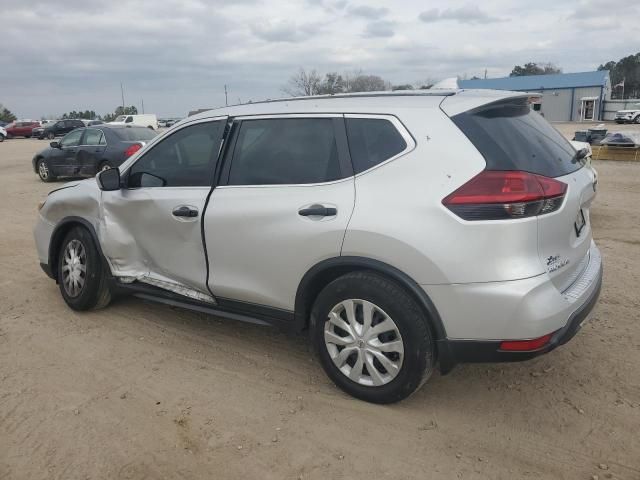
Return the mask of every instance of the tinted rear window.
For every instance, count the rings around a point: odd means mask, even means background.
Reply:
[[[406,149],[407,145],[404,139],[392,123],[386,119],[363,118],[346,118],[346,123],[349,147],[355,173],[360,173],[398,154]]]
[[[246,120],[242,122],[232,160],[229,179],[229,184],[236,185],[310,184],[331,181],[340,178],[341,174],[336,140],[334,133],[333,120],[329,118],[288,118],[277,119]]]
[[[123,141],[147,141],[152,139],[157,135],[153,130],[143,127],[139,128],[121,128],[113,129],[114,133]]]
[[[453,121],[465,134],[485,158],[488,170],[520,170],[551,177],[562,176],[582,168],[583,162],[576,160],[576,151],[566,139],[539,114],[530,109],[528,100],[526,98],[496,103],[451,117]]]

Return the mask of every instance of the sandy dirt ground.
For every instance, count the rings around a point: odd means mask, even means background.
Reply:
[[[77,314],[65,306],[57,287],[39,268],[32,236],[37,202],[59,184],[43,184],[31,170],[31,156],[46,145],[44,141],[17,139],[0,143],[0,479],[193,479],[197,478],[316,479],[516,479],[640,479],[640,164],[599,162],[600,192],[592,213],[594,232],[605,261],[604,290],[590,320],[572,342],[541,358],[519,364],[461,365],[445,378],[436,374],[422,390],[402,403],[390,406],[370,405],[348,397],[332,385],[310,353],[306,338],[132,299],[118,301],[105,310]]]

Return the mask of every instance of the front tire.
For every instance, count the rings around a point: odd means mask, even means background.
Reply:
[[[37,169],[38,175],[42,181],[46,183],[54,181],[56,178],[51,171],[45,159],[38,160],[36,165]]]
[[[427,319],[413,298],[398,284],[374,272],[364,271],[347,274],[328,284],[317,297],[311,313],[311,331],[312,341],[325,371],[338,387],[350,395],[365,401],[382,404],[397,402],[411,395],[425,383],[433,372],[435,361],[435,347]]]
[[[640,115],[639,115],[634,119],[634,123],[636,124],[640,124]]]
[[[57,277],[62,297],[70,308],[80,311],[102,308],[108,305],[111,299],[111,295],[103,262],[92,237],[86,229],[81,227],[74,227],[66,236],[61,246],[58,257]]]
[[[0,143],[1,143],[3,142],[5,138],[4,135],[0,134]]]

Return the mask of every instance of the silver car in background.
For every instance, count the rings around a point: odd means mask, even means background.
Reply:
[[[222,108],[195,115],[149,143],[118,168],[100,173],[96,179],[70,183],[50,193],[40,210],[34,235],[42,268],[58,282],[65,302],[76,311],[104,307],[116,295],[127,294],[230,318],[297,331],[307,330],[325,371],[338,386],[355,397],[378,404],[399,401],[418,389],[437,367],[444,375],[458,362],[520,361],[545,353],[568,341],[579,329],[598,298],[602,276],[601,255],[592,240],[590,206],[596,194],[597,176],[583,157],[544,118],[531,111],[526,94],[493,91],[437,90],[298,98]]]

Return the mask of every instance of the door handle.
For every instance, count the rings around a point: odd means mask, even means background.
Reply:
[[[196,209],[191,208],[187,206],[176,207],[172,212],[173,216],[180,217],[186,217],[193,218],[198,216],[198,210]]]
[[[325,207],[321,205],[312,205],[312,206],[299,210],[298,214],[302,216],[333,216],[337,215],[337,209],[333,207]]]

